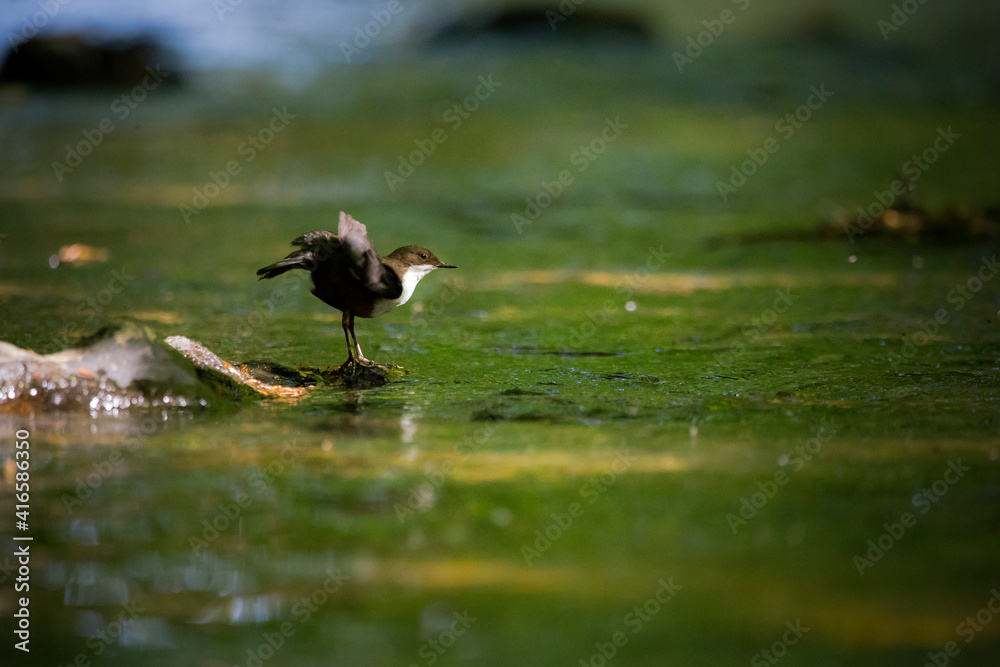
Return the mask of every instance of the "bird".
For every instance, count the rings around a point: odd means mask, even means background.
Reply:
[[[298,248],[283,259],[257,271],[258,280],[273,278],[293,269],[309,270],[313,285],[312,294],[327,304],[343,312],[342,321],[348,348],[348,360],[339,368],[344,370],[353,366],[375,366],[375,362],[364,357],[354,331],[354,317],[371,318],[382,315],[408,302],[421,279],[437,268],[458,268],[443,262],[427,248],[413,245],[402,246],[385,256],[378,255],[368,236],[367,227],[342,210],[339,220],[337,234],[322,230],[313,230],[296,238],[291,244]]]

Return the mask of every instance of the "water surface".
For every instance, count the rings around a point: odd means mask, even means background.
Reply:
[[[302,400],[113,415],[4,415],[5,507],[12,506],[14,431],[31,433],[32,663],[72,664],[79,654],[94,664],[611,664],[758,664],[780,654],[783,664],[915,665],[954,640],[962,665],[993,664],[1000,626],[987,606],[997,587],[999,495],[995,242],[981,238],[942,243],[863,237],[738,242],[744,232],[811,232],[838,207],[869,206],[910,156],[931,147],[941,127],[961,134],[917,182],[919,200],[931,209],[995,204],[995,106],[955,101],[911,105],[906,77],[885,82],[888,101],[873,101],[874,83],[829,66],[829,56],[809,50],[778,73],[763,59],[754,66],[776,79],[766,91],[704,58],[704,76],[679,77],[666,51],[615,54],[596,65],[572,52],[433,57],[337,72],[293,95],[263,79],[206,78],[195,90],[157,91],[60,183],[51,167],[109,112],[106,95],[5,94],[0,255],[1,338],[43,353],[61,349],[75,334],[124,317],[200,341],[225,358],[325,368],[345,358],[340,315],[309,295],[304,275],[256,283],[254,270],[285,255],[290,239],[312,228],[333,228],[340,209],[366,223],[379,250],[417,242],[461,269],[431,274],[404,308],[356,327],[366,355],[408,369],[401,381],[363,393],[322,386]],[[725,202],[716,185],[772,135],[781,148]],[[774,127],[826,80],[836,95],[789,138]],[[448,138],[391,190],[385,176],[440,127]],[[490,75],[501,85],[457,126],[444,115]],[[109,250],[106,262],[50,265],[50,256],[73,242]],[[239,146],[269,124],[277,111],[294,116],[251,161]],[[196,215],[182,214],[232,160],[241,168]],[[4,624],[13,614],[12,571],[4,571]],[[536,216],[530,206],[547,200],[564,170],[573,177]],[[980,612],[979,631],[962,623]]]

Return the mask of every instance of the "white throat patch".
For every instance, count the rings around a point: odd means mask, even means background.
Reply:
[[[435,269],[436,267],[432,265],[416,265],[408,268],[402,277],[402,292],[399,298],[395,301],[395,306],[400,306],[406,303],[412,295],[417,285],[421,279]]]

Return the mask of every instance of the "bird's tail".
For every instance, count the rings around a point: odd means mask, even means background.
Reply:
[[[293,269],[301,269],[310,270],[315,265],[311,250],[297,250],[282,260],[260,269],[256,273],[261,280],[273,278]]]
[[[281,260],[257,271],[258,279],[267,279],[275,277],[293,269],[300,269],[311,271],[316,267],[318,263],[328,259],[339,246],[339,241],[337,236],[328,231],[314,230],[296,238],[291,244],[300,248],[294,251]]]

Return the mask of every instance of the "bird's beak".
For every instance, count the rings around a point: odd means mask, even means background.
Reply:
[[[451,265],[439,262],[435,267],[436,268],[458,268],[457,266],[453,265]]]

